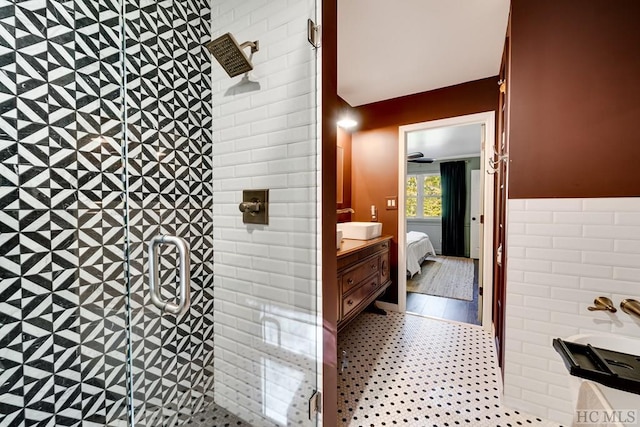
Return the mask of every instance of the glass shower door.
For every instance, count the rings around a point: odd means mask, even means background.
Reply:
[[[128,209],[132,400],[135,426],[182,425],[197,413],[196,424],[209,408],[222,408],[256,426],[297,424],[314,426],[316,419],[308,414],[309,400],[318,386],[317,269],[317,193],[318,159],[316,129],[316,50],[307,41],[308,19],[315,16],[315,2],[306,0],[283,2],[221,0],[176,2],[151,0],[127,3],[125,11]],[[163,312],[152,303],[149,291],[149,244],[157,235],[183,238],[190,247],[191,306],[179,315]],[[239,43],[259,41],[257,50],[244,49],[254,71],[230,78],[204,46],[215,37],[231,32]],[[171,246],[160,246],[158,280],[163,300],[179,301],[178,255]],[[245,189],[269,189],[269,224],[245,226],[238,205]]]
[[[213,401],[213,312],[212,145],[211,60],[202,44],[210,40],[210,1],[200,0],[180,1],[126,0],[124,15],[126,90],[126,120],[128,197],[129,275],[132,416],[135,426],[172,426],[185,424],[192,416],[206,408]],[[165,241],[184,242],[187,249],[190,305],[176,314],[155,305],[150,291],[151,262],[148,245],[157,240],[157,287],[159,299],[175,303],[186,300],[180,293],[180,268],[184,265],[175,246]]]

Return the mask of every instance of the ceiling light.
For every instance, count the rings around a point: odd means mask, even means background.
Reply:
[[[346,130],[352,129],[356,127],[359,123],[353,119],[349,118],[343,118],[337,122],[337,125],[342,128]]]

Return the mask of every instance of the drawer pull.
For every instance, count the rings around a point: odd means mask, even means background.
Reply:
[[[387,243],[383,243],[382,246],[383,248],[387,248]]]
[[[374,281],[375,282],[371,282],[371,287],[374,287],[374,289],[377,285],[378,284]]]
[[[371,266],[370,266],[372,270],[374,270],[378,267],[377,266],[376,264],[371,264]]]
[[[347,281],[347,282],[349,285],[353,285],[354,282],[352,278],[349,278]]]
[[[347,305],[352,306],[354,302],[352,301],[354,300],[350,299],[347,301]]]

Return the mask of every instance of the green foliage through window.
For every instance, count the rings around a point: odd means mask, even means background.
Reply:
[[[418,195],[417,177],[415,176],[409,176],[407,181],[407,185],[406,192],[407,196],[417,197]]]
[[[429,175],[424,177],[424,196],[441,196],[441,179],[440,175]]]
[[[428,175],[424,177],[423,187],[424,185],[423,196],[423,217],[441,217],[442,210],[441,187],[441,179],[440,175]]]
[[[409,176],[407,180],[406,191],[406,217],[417,217],[417,210],[418,202],[417,204],[418,192],[418,182],[416,176]]]
[[[423,217],[440,217],[442,212],[442,200],[440,197],[434,198],[436,197],[426,197],[423,201]]]
[[[413,197],[407,197],[406,204],[406,216],[409,217],[416,217],[417,213],[417,198]]]
[[[441,179],[440,175],[413,175],[407,177],[406,190],[406,216],[414,218],[419,217],[425,218],[434,217],[441,217],[442,211],[441,186]],[[422,205],[421,213],[418,209],[418,205]]]

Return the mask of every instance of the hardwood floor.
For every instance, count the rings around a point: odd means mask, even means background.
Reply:
[[[407,311],[413,313],[449,320],[457,321],[476,325],[480,325],[480,321],[478,318],[478,260],[474,260],[474,270],[473,301],[467,301],[441,297],[409,292],[407,294]]]

